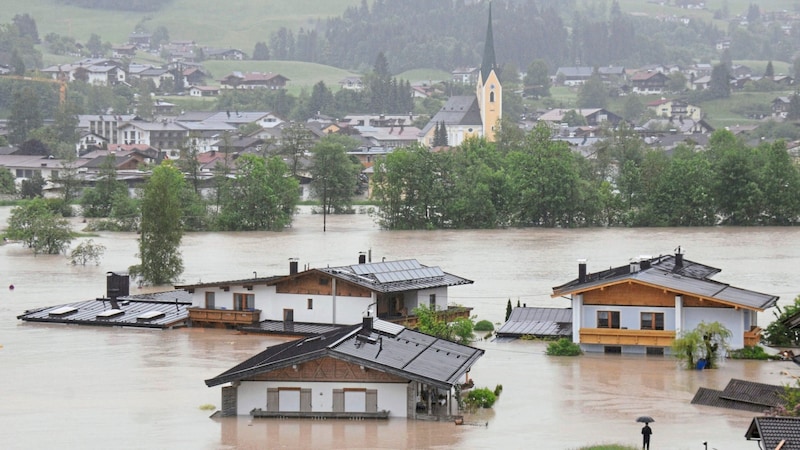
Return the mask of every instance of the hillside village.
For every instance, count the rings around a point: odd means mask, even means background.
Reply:
[[[241,49],[208,47],[194,41],[176,40],[153,47],[151,34],[138,31],[130,34],[127,42],[111,46],[111,57],[89,57],[43,68],[31,77],[16,77],[7,66],[0,75],[16,80],[46,81],[62,85],[62,97],[72,83],[106,86],[149,84],[153,90],[152,119],[138,113],[136,106],[122,114],[111,109],[105,114],[80,114],[78,118],[75,168],[89,181],[109,154],[115,155],[117,172],[133,184],[148,176],[143,168],[166,159],[180,159],[182,148],[196,148],[201,174],[209,175],[222,158],[232,163],[241,154],[276,154],[283,143],[283,130],[296,122],[274,111],[184,111],[175,98],[216,98],[227,91],[286,90],[293,81],[280,73],[233,71],[213,80],[202,61],[244,61],[250,57]],[[444,103],[433,117],[418,113],[390,114],[366,110],[336,118],[319,113],[297,122],[306,128],[312,141],[333,133],[355,138],[358,144],[348,152],[361,160],[366,178],[375,159],[396,149],[417,144],[438,149],[459,145],[468,137],[482,137],[493,141],[496,123],[503,119],[527,131],[544,122],[552,129],[552,139],[565,142],[575,151],[590,158],[611,131],[623,126],[633,130],[648,147],[668,152],[683,144],[701,150],[715,130],[702,106],[693,102],[698,93],[712,89],[713,64],[697,63],[687,66],[658,62],[641,67],[605,66],[575,66],[554,68],[548,80],[552,87],[577,91],[596,79],[612,97],[641,97],[645,109],[636,121],[604,108],[527,108],[519,117],[502,117],[503,95],[530,96],[526,89],[501,91],[500,77],[490,84],[497,87],[497,111],[487,116],[485,111],[494,103],[479,96],[486,87],[484,67],[501,68],[494,59],[493,42],[486,41],[483,66],[452,68],[451,79],[442,82],[466,87],[478,85],[478,96],[444,96],[442,83],[413,83],[405,94],[419,102],[435,98]],[[794,117],[793,94],[797,85],[793,75],[758,72],[743,64],[731,64],[726,89],[733,91],[762,91],[771,98],[769,110],[751,113],[751,120],[783,122]],[[53,153],[26,154],[26,150],[12,146],[0,149],[0,165],[13,171],[18,184],[38,173],[49,183],[64,163]],[[364,76],[352,76],[340,79],[338,89],[358,91],[366,89]],[[747,141],[758,125],[750,121],[747,125],[726,127]],[[799,18],[786,14],[774,17],[788,34]],[[136,61],[139,56],[157,53],[169,61],[163,65]],[[800,151],[800,141],[787,142],[788,151],[796,157]],[[730,39],[715,43],[721,54],[730,47]],[[525,72],[513,77],[507,74],[501,78],[525,80]],[[0,124],[0,134],[9,131]]]

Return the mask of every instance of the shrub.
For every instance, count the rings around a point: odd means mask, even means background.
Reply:
[[[469,407],[478,408],[476,407],[485,408],[491,408],[495,402],[497,397],[492,391],[487,388],[478,388],[470,391],[467,396],[466,403]]]
[[[552,342],[548,345],[547,349],[546,354],[550,356],[576,356],[582,354],[582,350],[581,350],[579,345],[566,338],[562,338],[557,341]]]
[[[495,330],[493,325],[490,321],[486,320],[481,320],[476,323],[473,329],[476,331],[491,331]]]
[[[733,359],[742,359],[761,360],[765,360],[773,358],[772,356],[766,353],[762,347],[758,346],[753,346],[751,347],[745,347],[741,349],[734,350],[730,352],[730,357]]]
[[[493,393],[497,397],[499,397],[502,392],[503,388],[502,384],[497,384]]]

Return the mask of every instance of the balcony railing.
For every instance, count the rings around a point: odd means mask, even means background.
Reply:
[[[667,347],[671,345],[675,337],[675,330],[640,330],[605,328],[580,328],[580,343],[585,344],[626,345],[631,345],[661,347]]]
[[[473,308],[460,306],[449,306],[446,310],[436,311],[435,316],[437,319],[447,322],[451,322],[460,318],[469,318]],[[409,315],[403,316],[399,315],[395,316],[391,316],[381,317],[381,319],[413,329],[417,327],[418,319],[417,315]]]
[[[761,333],[762,329],[760,327],[754,326],[748,331],[744,332],[744,346],[748,347],[752,347],[758,345],[760,341],[761,337]]]
[[[259,321],[261,310],[250,310],[244,311],[238,310],[216,309],[208,309],[188,307],[189,317],[192,323],[201,324],[246,325],[254,324]]]

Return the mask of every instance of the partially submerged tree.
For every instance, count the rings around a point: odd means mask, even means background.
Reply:
[[[177,281],[184,268],[181,254],[179,249],[183,235],[182,220],[181,193],[185,188],[185,182],[182,173],[169,163],[163,163],[154,169],[150,178],[144,187],[141,205],[141,236],[139,240],[139,255],[141,264],[129,267],[129,273],[134,277],[139,277],[142,284],[155,285],[167,284]]]
[[[93,239],[88,240],[80,243],[70,254],[70,258],[71,264],[84,266],[88,263],[93,262],[98,266],[106,248],[104,245],[94,243]]]
[[[705,368],[715,368],[718,362],[724,354],[728,347],[728,340],[732,335],[731,331],[719,322],[715,321],[710,323],[702,322],[693,330],[683,333],[680,337],[675,339],[672,345],[673,354],[679,359],[686,362],[686,367],[690,369],[694,368],[697,361],[701,359],[705,360]]]
[[[21,204],[13,209],[8,220],[7,236],[12,239],[20,240],[36,254],[42,253],[49,254],[57,254],[63,252],[72,240],[71,230],[68,222],[50,209],[47,201],[41,198],[37,198]]]

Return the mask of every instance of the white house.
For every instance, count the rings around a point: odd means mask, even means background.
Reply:
[[[778,297],[731,286],[710,278],[721,270],[685,259],[679,249],[674,255],[637,258],[627,265],[587,274],[585,261],[579,262],[578,278],[553,289],[553,297],[569,296],[572,304],[572,340],[588,352],[667,354],[673,341],[683,331],[690,331],[702,322],[719,322],[732,332],[729,344],[733,349],[756,345],[759,341],[761,329],[757,326],[757,313],[776,305]]]
[[[175,286],[192,293],[192,306],[190,310],[190,319],[193,325],[221,326],[255,326],[259,323],[263,331],[279,331],[285,334],[308,334],[303,326],[310,324],[321,324],[334,326],[351,325],[360,322],[365,311],[372,310],[377,317],[404,323],[414,322],[413,309],[422,306],[428,306],[440,311],[448,311],[448,287],[473,283],[472,281],[444,272],[438,266],[424,266],[414,259],[368,263],[362,254],[358,264],[338,267],[313,268],[298,272],[297,261],[290,261],[290,275]],[[447,312],[452,319],[469,313],[469,308],[453,307]],[[276,324],[281,327],[276,330],[268,327]]]
[[[348,418],[353,419],[398,417],[403,418],[450,419],[458,413],[458,387],[467,381],[467,371],[484,354],[483,350],[441,339],[368,316],[359,323],[314,336],[273,346],[206,382],[209,387],[231,383],[222,389],[221,416],[239,416],[291,418]]]

